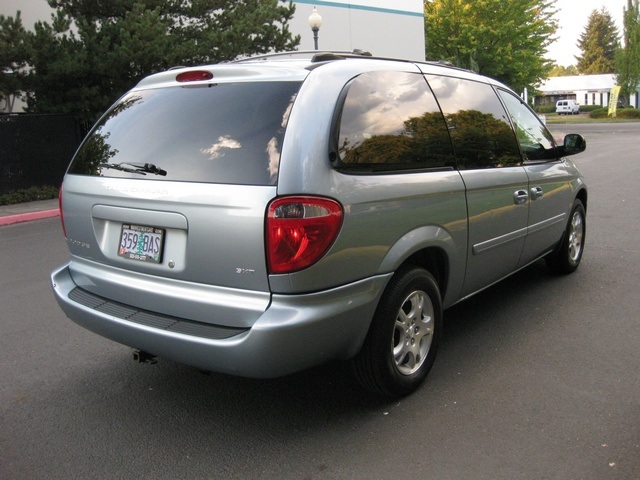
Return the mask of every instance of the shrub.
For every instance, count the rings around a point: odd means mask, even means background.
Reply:
[[[589,112],[603,108],[599,105],[580,105],[580,110],[583,112]]]
[[[533,107],[534,111],[539,114],[546,114],[555,113],[555,106],[553,105],[537,105]]]
[[[623,108],[625,109],[617,108],[616,118],[623,119],[640,119],[640,110],[632,108]],[[609,118],[608,112],[608,108],[599,108],[590,112],[590,118]]]
[[[534,111],[539,114],[548,114],[555,113],[556,109],[555,105],[537,105],[533,107]],[[601,109],[602,107],[598,105],[584,105],[580,104],[580,111],[584,113],[585,112],[590,112],[594,110]]]
[[[617,111],[617,118],[632,119],[640,119],[640,111],[639,109],[629,108],[625,108],[625,109]]]
[[[53,186],[36,186],[25,189],[22,189],[8,192],[0,195],[0,205],[7,205],[27,202],[39,200],[44,200],[57,198],[59,189]]]
[[[608,108],[604,108],[600,107],[599,108],[592,110],[589,114],[590,118],[607,118],[608,116]]]

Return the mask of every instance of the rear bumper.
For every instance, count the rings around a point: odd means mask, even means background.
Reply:
[[[323,292],[300,295],[272,295],[271,304],[250,328],[232,329],[194,322],[147,311],[143,311],[101,298],[82,290],[74,283],[69,269],[66,265],[52,272],[51,279],[55,298],[64,312],[72,321],[93,332],[122,344],[148,352],[154,355],[207,370],[248,377],[261,378],[277,377],[305,369],[331,360],[348,358],[356,354],[365,338],[377,304],[391,274],[376,276]]]

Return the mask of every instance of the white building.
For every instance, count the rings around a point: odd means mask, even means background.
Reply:
[[[314,50],[313,34],[307,20],[315,7],[322,18],[322,23],[318,32],[318,50],[351,51],[355,49],[367,50],[376,56],[384,56],[423,61],[425,57],[424,11],[423,0],[335,0],[331,1],[313,0],[300,0],[292,2],[296,5],[296,13],[290,24],[290,31],[301,36],[300,50]]]
[[[571,99],[575,100],[582,105],[598,105],[606,108],[609,104],[611,89],[616,85],[615,74],[600,74],[598,75],[583,75],[573,76],[551,77],[541,84],[537,90],[543,94],[534,98],[534,104],[539,105],[555,105],[557,100],[567,99]],[[639,108],[640,84],[636,92],[629,97],[629,105]]]

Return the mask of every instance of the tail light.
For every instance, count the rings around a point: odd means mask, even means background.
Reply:
[[[59,202],[59,207],[61,223],[64,237],[67,238],[65,225],[64,222],[63,210],[62,206],[63,198],[63,184],[60,186],[58,198]]]
[[[328,250],[335,240],[341,228],[343,215],[342,206],[334,200],[320,197],[293,196],[280,198],[272,202],[268,208],[266,227],[266,243],[269,272],[273,274],[282,274],[302,270],[317,262]]]

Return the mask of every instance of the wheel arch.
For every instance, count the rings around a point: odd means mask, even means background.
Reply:
[[[441,248],[432,246],[421,249],[410,256],[405,260],[401,266],[410,265],[418,266],[423,268],[432,274],[436,281],[440,290],[441,296],[445,296],[449,274],[449,261],[445,251]]]
[[[455,241],[448,231],[440,227],[434,226],[425,226],[408,233],[399,239],[390,249],[380,265],[380,272],[396,271],[408,265],[418,266],[430,272],[436,279],[442,298],[444,298],[450,286],[451,272],[451,257],[455,255],[456,249]],[[460,250],[465,252],[465,247]]]
[[[578,191],[576,195],[576,199],[579,199],[582,203],[586,213],[587,209],[587,204],[588,194],[586,188],[583,188]]]

